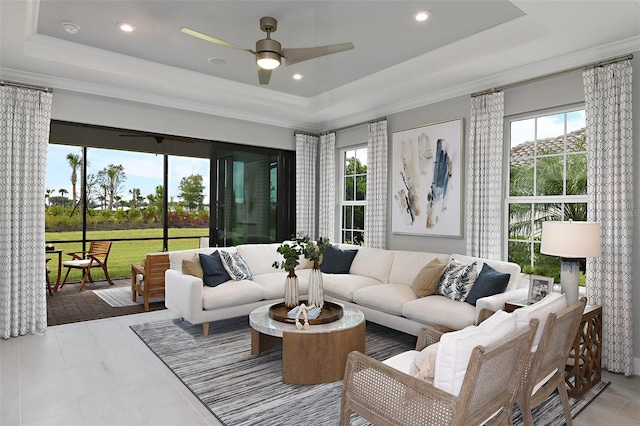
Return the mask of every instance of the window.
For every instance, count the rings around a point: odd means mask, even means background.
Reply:
[[[507,130],[510,143],[508,193],[506,205],[508,210],[508,260],[520,264],[523,272],[555,277],[559,282],[559,257],[540,255],[540,239],[543,221],[570,220],[585,221],[587,209],[587,163],[585,121],[584,109],[573,109],[542,115],[516,118],[509,121]],[[580,268],[584,272],[584,261]],[[584,282],[584,273],[580,279]]]
[[[367,149],[366,146],[346,150],[342,152],[342,188],[341,211],[341,242],[346,243],[360,245],[364,245],[364,214],[366,205],[367,163]]]

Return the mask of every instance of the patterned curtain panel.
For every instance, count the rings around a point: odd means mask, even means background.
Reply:
[[[0,86],[0,176],[3,186],[0,204],[0,336],[4,338],[43,332],[47,327],[45,261],[44,204],[46,161],[50,124],[52,94],[42,91],[8,86]]]
[[[378,248],[386,248],[388,190],[388,182],[387,173],[389,165],[388,155],[387,119],[369,123],[369,135],[367,149],[367,178],[365,220],[365,233],[364,244],[369,247]]]
[[[319,230],[318,237],[326,237],[331,241],[335,241],[335,222],[336,200],[335,192],[336,188],[335,179],[335,133],[320,135],[319,148],[320,153],[319,172]]]
[[[316,195],[317,169],[317,157],[318,137],[310,135],[296,133],[296,233],[303,233],[309,235],[312,239],[316,239],[316,213],[317,199]]]
[[[588,205],[588,220],[601,223],[602,253],[600,257],[587,259],[587,292],[589,303],[603,305],[603,330],[602,365],[610,371],[631,375],[633,371],[633,319],[632,314],[633,270],[632,250],[634,205],[633,198],[632,97],[632,71],[630,60],[588,70],[584,74],[588,169],[587,183]]]
[[[467,169],[466,217],[467,229],[467,255],[495,259],[501,259],[502,236],[503,179],[503,136],[504,114],[504,95],[502,91],[472,98],[471,103],[469,139],[467,149],[468,164]]]

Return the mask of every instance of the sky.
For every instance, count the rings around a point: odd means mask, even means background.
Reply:
[[[560,113],[537,118],[537,139],[541,139],[558,136],[564,134],[564,121],[565,113]],[[516,146],[523,142],[534,140],[536,138],[535,127],[536,119],[530,119],[514,121],[511,124],[511,147]],[[585,115],[584,110],[566,113],[567,132],[569,132],[585,127]]]
[[[145,197],[149,194],[155,193],[155,187],[163,184],[163,155],[95,148],[88,148],[88,174],[95,174],[110,164],[123,165],[126,178],[123,187],[123,191],[119,193],[123,200],[131,200],[130,188],[140,188],[141,194]],[[68,153],[81,154],[81,147],[49,144],[47,159],[46,188],[54,190],[54,195],[59,196],[59,189],[63,188],[68,191],[67,197],[71,199],[71,176],[72,170],[66,158]],[[203,176],[205,204],[209,204],[209,159],[173,156],[169,156],[169,198],[178,201],[180,178],[194,174],[199,174]],[[78,179],[78,192],[80,180]]]

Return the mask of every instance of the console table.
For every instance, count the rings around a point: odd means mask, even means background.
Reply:
[[[598,305],[587,305],[584,310],[580,326],[567,362],[565,377],[569,396],[573,398],[577,398],[583,395],[597,383],[601,380],[602,329],[602,307]],[[528,300],[505,302],[505,311],[510,312],[527,305]]]

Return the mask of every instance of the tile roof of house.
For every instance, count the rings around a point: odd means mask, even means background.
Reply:
[[[530,164],[531,160],[535,153],[534,149],[535,147],[534,141],[526,141],[512,148],[511,147],[510,164],[513,166],[517,166]],[[537,140],[538,151],[549,152],[562,152],[564,148],[564,135],[560,135],[560,136]],[[581,128],[567,134],[567,152],[573,151],[578,141],[581,141],[586,135],[586,128]]]

